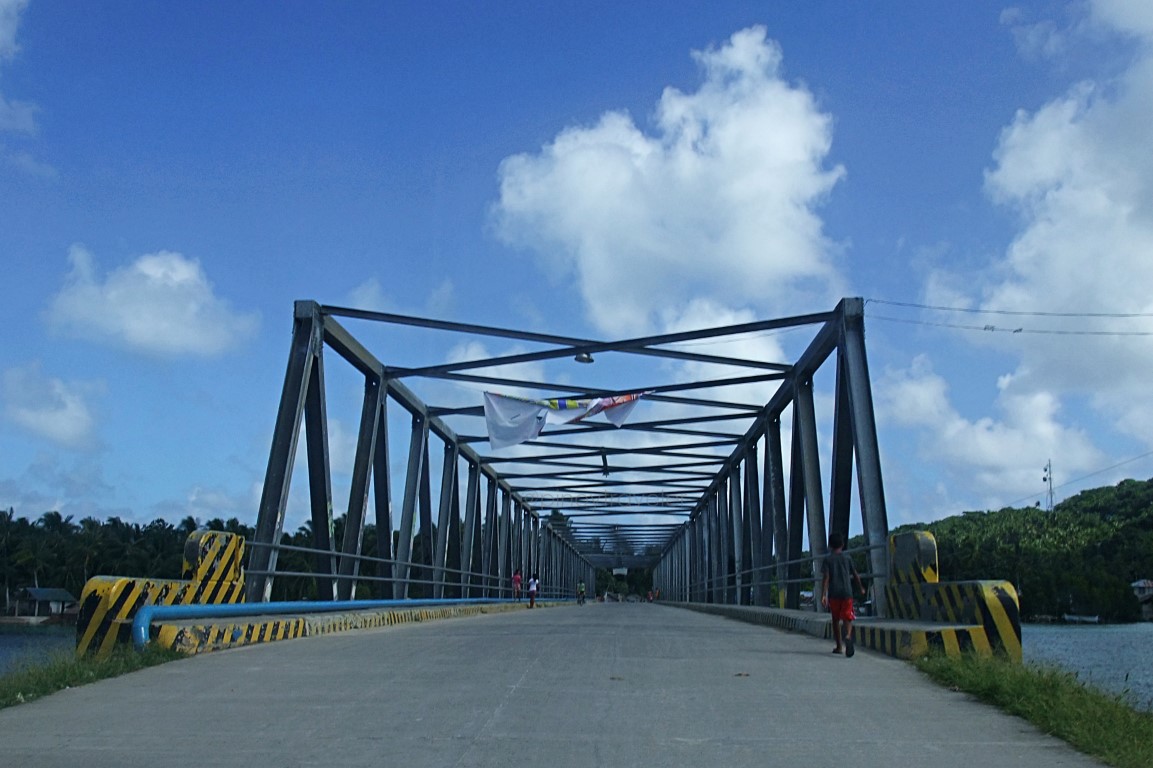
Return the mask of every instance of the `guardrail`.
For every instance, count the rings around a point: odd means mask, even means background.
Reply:
[[[733,580],[739,578],[741,593],[749,593],[759,589],[769,591],[776,589],[780,595],[791,585],[806,585],[813,586],[819,578],[811,573],[791,578],[779,578],[775,575],[781,567],[787,571],[796,565],[811,564],[819,574],[819,566],[825,555],[816,555],[775,562],[755,568],[747,568],[735,573],[727,573],[690,582],[687,586],[689,594],[710,594],[715,590],[727,593],[735,588]],[[848,548],[843,551],[850,555],[888,548],[888,544]],[[869,585],[867,589],[871,590],[873,581],[883,575],[866,570],[858,572],[862,581]],[[751,597],[748,603],[741,602],[737,604],[753,604]],[[785,607],[777,603],[774,607]]]
[[[183,605],[150,605],[142,607],[134,617],[131,631],[133,643],[137,650],[142,650],[150,641],[150,628],[153,622],[168,620],[212,619],[236,617],[276,615],[286,615],[379,609],[384,608],[417,608],[430,605],[435,606],[508,603],[508,600],[479,598],[475,599],[405,600],[358,600],[337,602],[327,601],[291,601],[255,603]]]

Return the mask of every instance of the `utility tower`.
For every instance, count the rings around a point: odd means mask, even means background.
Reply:
[[[1046,510],[1052,513],[1054,502],[1053,481],[1052,464],[1050,458],[1043,469],[1043,482],[1047,487],[1047,503]]]

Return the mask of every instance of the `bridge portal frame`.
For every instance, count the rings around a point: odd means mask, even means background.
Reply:
[[[374,579],[389,586],[393,598],[411,597],[417,570],[432,577],[432,596],[496,597],[505,594],[513,568],[540,572],[546,585],[595,584],[596,567],[651,566],[663,598],[709,602],[799,605],[802,584],[819,585],[818,559],[825,554],[828,530],[849,534],[853,470],[877,605],[884,612],[888,528],[864,338],[864,300],[846,297],[830,312],[614,342],[590,341],[296,302],[292,342],[249,561],[248,601],[267,601],[271,594],[298,444],[304,429],[316,582],[322,601],[354,598],[365,561],[376,565]],[[564,443],[565,435],[597,437],[608,425],[585,424],[541,436],[535,473],[499,472],[507,458],[480,455],[472,445],[485,437],[457,434],[441,417],[482,415],[481,409],[428,407],[400,379],[418,377],[556,389],[558,385],[485,377],[475,369],[613,351],[753,370],[749,375],[662,385],[650,389],[652,399],[724,412],[704,416],[658,419],[628,427],[682,440],[671,447],[615,448]],[[415,368],[386,367],[336,320],[340,316],[525,340],[553,346],[545,351]],[[363,376],[364,388],[342,540],[335,542],[325,380],[325,348],[335,352]],[[584,524],[583,529],[621,544],[613,553],[589,553],[575,524],[554,525],[537,510],[546,504],[526,478],[541,483],[556,480],[577,499],[571,519],[616,514],[613,507],[639,503],[614,499],[643,484],[664,489],[660,502],[647,497],[643,509],[687,518],[679,525]],[[793,364],[734,358],[672,348],[677,343],[819,324],[809,346]],[[828,508],[823,495],[813,376],[836,354]],[[399,519],[394,520],[387,403],[397,403],[411,418]],[[686,391],[749,385],[780,381],[764,406],[674,394]],[[583,480],[594,473],[608,475],[628,454],[659,460],[631,470],[658,475],[659,481]],[[394,551],[391,534],[378,536],[376,552],[367,560],[362,553],[369,499],[374,503],[376,531],[400,531]],[[432,439],[444,446],[435,508],[430,463]],[[786,479],[782,429],[790,417],[791,446]],[[743,418],[751,423],[741,435],[725,426]],[[807,532],[811,558],[801,558]],[[732,444],[728,458],[712,455]],[[613,392],[587,388],[590,396]]]

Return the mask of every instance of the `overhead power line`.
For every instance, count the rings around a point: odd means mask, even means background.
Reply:
[[[883,316],[870,314],[869,319],[906,324],[993,333],[1082,336],[1103,336],[1114,337],[1125,336],[1142,337],[1153,336],[1153,331],[1099,331],[1079,330],[1035,329],[1020,327],[1001,327],[990,324],[980,325],[970,325],[936,322]]]
[[[966,307],[953,307],[893,301],[873,298],[865,298],[865,305],[871,303],[938,311],[960,312],[965,313],[1022,316],[1083,318],[1153,318],[1153,313],[1102,313],[1068,312],[1026,311],[986,309]]]
[[[1029,328],[1022,326],[1003,326],[987,323],[979,325],[877,315],[869,313],[870,320],[989,333],[1073,336],[1123,337],[1153,337],[1153,330],[1144,331],[1106,330],[1039,328]],[[1048,311],[1024,311],[933,305],[873,298],[866,298],[864,304],[876,304],[937,312],[946,312],[998,316],[1077,319],[1081,320],[1096,319],[1153,319],[1153,313],[1054,312]]]

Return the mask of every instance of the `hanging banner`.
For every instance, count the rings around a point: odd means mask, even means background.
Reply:
[[[538,436],[546,423],[559,424],[569,424],[603,413],[608,421],[618,427],[623,426],[639,399],[647,393],[634,393],[603,398],[534,400],[484,392],[484,409],[490,444],[494,450],[532,440]]]

